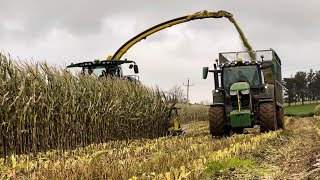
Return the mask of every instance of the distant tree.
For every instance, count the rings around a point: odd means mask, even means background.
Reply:
[[[295,89],[297,94],[299,98],[299,101],[300,99],[303,105],[305,100],[305,99],[307,95],[307,73],[302,71],[298,71],[295,75],[294,77],[295,81]]]
[[[303,105],[306,99],[310,101],[310,103],[314,100],[319,100],[320,98],[320,71],[315,71],[312,69],[310,69],[309,72],[305,72],[299,71],[292,77],[283,79],[283,84],[285,88],[286,94],[288,95],[287,100],[287,101],[289,105],[290,106],[292,102],[301,101]]]
[[[182,87],[178,85],[173,86],[170,90],[169,88],[169,91],[167,93],[167,94],[169,97],[171,102],[174,103],[187,103],[186,100],[184,91]]]
[[[320,98],[320,71],[316,71],[314,76],[313,83],[313,88],[315,99],[315,100],[319,100]]]
[[[308,98],[310,102],[316,99],[316,90],[317,92],[315,81],[314,82],[315,78],[316,73],[312,70],[314,69],[310,69],[309,73],[307,75],[307,79],[306,77],[307,83],[307,98]]]
[[[288,96],[288,105],[290,106],[292,102],[294,102],[296,100],[295,87],[295,79],[293,78],[284,78],[283,80],[283,84],[286,89],[286,93]]]

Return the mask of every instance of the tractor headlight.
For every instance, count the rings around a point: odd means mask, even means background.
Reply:
[[[241,94],[245,95],[249,94],[250,90],[248,88],[247,90],[243,90],[242,89]]]
[[[230,96],[232,96],[237,95],[237,91],[230,91]]]

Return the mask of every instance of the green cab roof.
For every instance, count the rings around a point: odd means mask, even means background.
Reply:
[[[89,61],[87,62],[75,63],[77,64],[71,63],[71,64],[67,66],[67,68],[82,67],[100,67],[112,65],[119,65],[129,63],[135,63],[134,61],[128,60],[105,60],[99,61],[101,60],[97,60],[93,61]]]

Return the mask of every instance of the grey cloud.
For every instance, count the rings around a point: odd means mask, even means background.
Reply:
[[[70,0],[66,1],[60,0],[51,1],[47,0],[30,0],[26,1],[10,0],[2,0],[0,8],[0,48],[22,57],[34,57],[34,59],[47,59],[50,63],[63,65],[72,61],[90,60],[96,58],[104,58],[115,51],[124,43],[135,35],[154,25],[164,21],[206,9],[210,11],[226,10],[232,13],[242,28],[250,42],[255,49],[274,48],[283,60],[284,64],[284,74],[287,76],[299,69],[301,61],[307,66],[317,65],[316,53],[320,47],[320,23],[318,19],[320,2],[315,0],[297,1],[284,0],[280,1],[272,0],[264,1],[240,0],[230,0],[226,1],[210,0],[195,1],[187,0],[165,0],[161,1],[139,0],[132,1],[124,0]],[[168,89],[175,84],[184,81],[189,77],[198,85],[192,89],[191,96],[193,102],[211,98],[212,80],[205,81],[201,80],[201,66],[210,66],[220,51],[235,51],[244,49],[234,28],[226,19],[209,19],[196,21],[173,27],[155,34],[130,49],[124,57],[135,60],[140,66],[141,78],[146,85],[153,85],[157,84],[164,89]],[[11,29],[6,23],[12,24]]]
[[[104,6],[99,6],[100,3],[95,4],[90,1],[79,0],[63,1],[59,0],[55,1],[31,0],[29,1],[16,1],[14,4],[14,1],[7,1],[1,2],[0,12],[0,16],[8,21],[15,21],[20,23],[23,27],[23,35],[25,39],[32,39],[45,36],[52,29],[61,29],[71,33],[80,35],[94,33],[99,33],[101,29],[103,18],[107,15],[104,10]]]

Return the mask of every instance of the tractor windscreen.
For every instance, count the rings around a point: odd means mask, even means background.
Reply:
[[[226,89],[229,89],[231,85],[237,82],[247,82],[251,85],[249,86],[259,86],[260,84],[260,80],[258,68],[255,64],[254,66],[244,66],[224,67],[223,70],[223,82]]]

